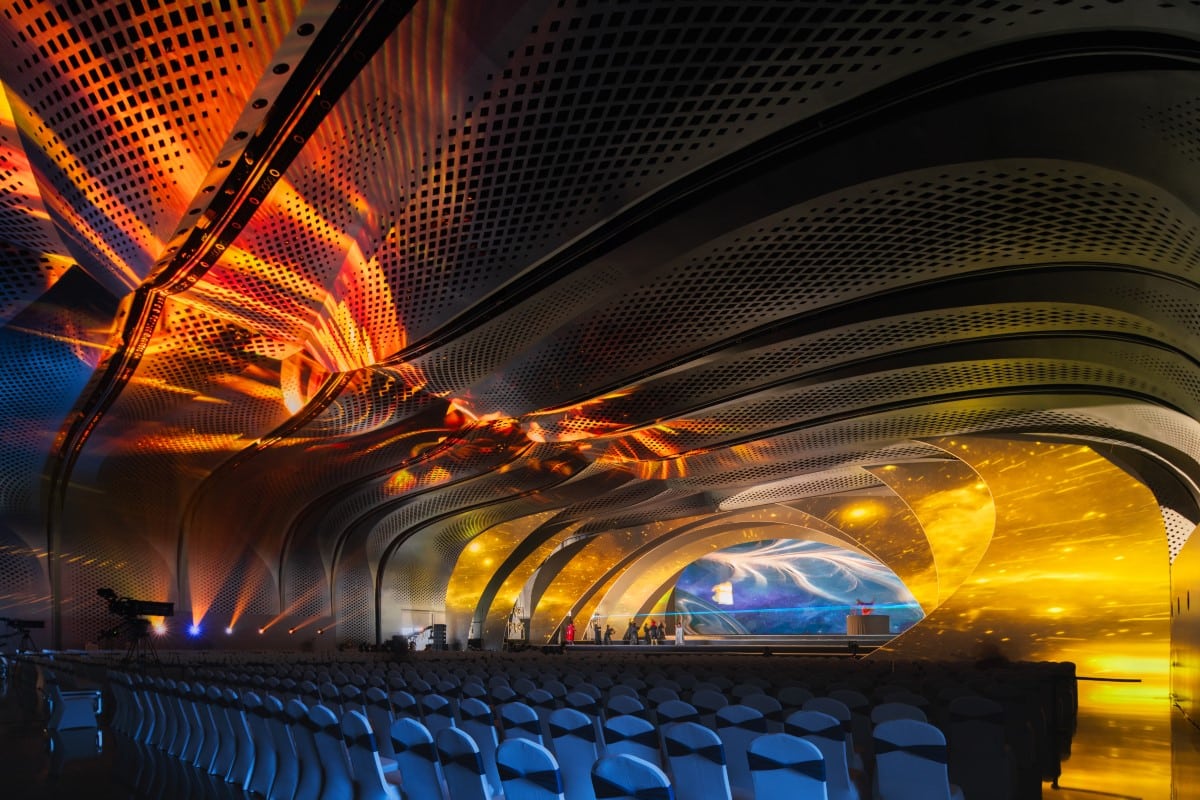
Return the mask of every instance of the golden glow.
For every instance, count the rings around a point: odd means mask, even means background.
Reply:
[[[508,617],[525,584],[543,562],[566,540],[575,534],[578,524],[570,526],[550,537],[546,541],[539,545],[505,577],[490,606],[486,611],[485,621],[481,635],[489,641],[502,642]],[[531,609],[525,609],[527,615]]]
[[[493,577],[497,568],[520,546],[527,536],[555,515],[556,511],[547,511],[506,522],[487,529],[478,535],[465,546],[456,563],[447,584],[446,595],[447,623],[465,631],[477,612],[484,590]]]
[[[934,561],[937,585],[935,603],[924,606],[928,609],[949,597],[973,571],[989,545],[995,528],[995,504],[986,483],[967,465],[959,461],[931,461],[911,463],[870,470],[902,499],[915,516],[924,534]]]
[[[967,462],[991,488],[995,499],[996,531],[971,575],[938,609],[893,644],[905,656],[974,657],[994,647],[1013,659],[1075,661],[1081,675],[1141,678],[1150,691],[1166,692],[1168,565],[1165,534],[1157,502],[1145,487],[1085,446],[961,437],[934,442]],[[1136,677],[1120,671],[1137,666]],[[1127,659],[1136,650],[1136,661]]]

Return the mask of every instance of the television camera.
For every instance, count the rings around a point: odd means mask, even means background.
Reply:
[[[129,597],[118,596],[115,591],[109,588],[102,588],[97,590],[97,595],[105,599],[112,614],[128,619],[151,616],[169,617],[174,615],[174,602],[137,600]]]
[[[146,657],[157,663],[158,659],[150,634],[150,621],[145,617],[154,616],[170,617],[174,615],[174,606],[173,602],[139,600],[128,597],[120,596],[110,588],[97,589],[97,595],[106,601],[111,613],[122,618],[122,623],[100,633],[101,639],[114,639],[123,636],[128,640],[128,648],[124,661]]]
[[[33,641],[29,631],[45,628],[45,622],[41,620],[21,620],[9,618],[0,618],[0,622],[9,627],[11,632],[0,637],[0,639],[7,639],[20,634],[20,640],[17,646],[17,651],[31,651],[37,649]]]

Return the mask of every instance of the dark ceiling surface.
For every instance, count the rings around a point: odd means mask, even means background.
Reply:
[[[988,0],[416,2],[7,2],[0,20],[0,324],[6,378],[0,392],[0,603],[51,617],[60,643],[82,643],[102,620],[94,589],[175,600],[198,620],[277,615],[335,619],[346,638],[390,636],[385,608],[444,614],[450,573],[475,537],[506,524],[520,540],[480,587],[477,624],[519,563],[556,564],[547,554],[600,533],[842,493],[888,491],[867,467],[951,457],[935,441],[953,434],[1060,437],[1110,448],[1158,475],[1173,555],[1196,523],[1194,482],[1200,477],[1199,303],[1200,3]]]

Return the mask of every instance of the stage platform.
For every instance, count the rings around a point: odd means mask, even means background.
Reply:
[[[598,652],[618,650],[625,653],[643,652],[659,655],[679,654],[685,655],[732,653],[737,654],[798,654],[832,656],[863,656],[884,645],[895,637],[891,634],[874,635],[719,636],[689,636],[681,646],[676,644],[671,638],[658,645],[642,644],[634,645],[616,641],[611,645],[597,645],[587,639],[565,647],[573,652]],[[559,645],[544,645],[543,649],[557,649]]]

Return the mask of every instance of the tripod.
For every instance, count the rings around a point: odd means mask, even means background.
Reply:
[[[16,629],[0,636],[0,641],[6,641],[20,634],[20,638],[16,647],[16,652],[25,652],[34,651],[38,649],[35,644],[28,629],[23,627],[17,627]]]
[[[127,665],[135,660],[141,663],[152,663],[157,666],[161,665],[153,640],[150,634],[150,621],[144,618],[134,617],[125,620],[123,624],[128,638],[128,647],[121,665]]]

